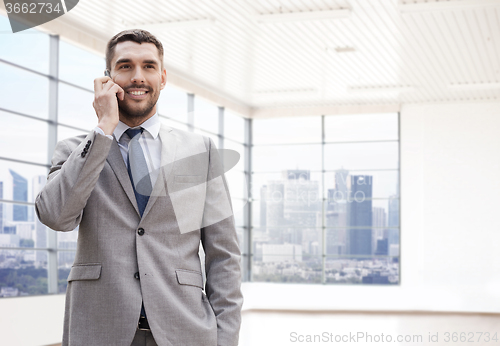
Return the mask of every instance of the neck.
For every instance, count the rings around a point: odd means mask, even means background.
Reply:
[[[125,116],[120,112],[119,116],[119,120],[125,124],[130,127],[134,127],[138,126],[142,124],[149,119],[155,114],[156,114],[156,108],[154,108],[150,114],[143,117],[137,118],[130,118]]]

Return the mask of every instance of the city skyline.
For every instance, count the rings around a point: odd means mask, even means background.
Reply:
[[[353,277],[358,276],[360,282],[386,284],[398,282],[399,273],[398,264],[399,244],[394,241],[399,234],[399,229],[389,229],[399,217],[399,210],[393,206],[400,204],[396,195],[392,195],[385,207],[372,206],[373,176],[352,174],[344,168],[335,171],[335,188],[327,190],[325,205],[325,245],[322,238],[321,200],[318,181],[311,180],[311,172],[307,170],[282,170],[281,179],[274,179],[261,186],[259,193],[260,198],[259,203],[260,221],[254,233],[253,256],[259,262],[254,263],[254,275],[272,281],[272,275],[279,275],[279,266],[302,266],[306,261],[313,262],[321,257],[324,250],[327,256],[347,259],[352,262],[357,257],[361,262],[371,257],[376,259],[387,258],[387,265],[382,265],[368,269],[350,271],[346,266],[339,267],[335,274],[344,273]],[[298,269],[292,275],[306,275],[307,269]],[[393,245],[392,258],[390,251],[390,245]],[[274,272],[270,268],[277,265]]]

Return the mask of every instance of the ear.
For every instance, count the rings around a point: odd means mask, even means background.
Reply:
[[[166,69],[163,69],[161,73],[161,81],[160,90],[163,90],[166,84],[167,80]]]

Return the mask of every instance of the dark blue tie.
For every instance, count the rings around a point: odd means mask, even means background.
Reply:
[[[125,132],[129,137],[131,139],[128,145],[128,152],[127,159],[128,173],[131,180],[139,210],[141,217],[142,217],[152,191],[152,187],[148,169],[144,154],[138,141],[144,129],[143,128],[135,129],[128,128]]]

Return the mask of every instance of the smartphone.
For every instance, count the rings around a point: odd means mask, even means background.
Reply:
[[[104,75],[110,77],[111,79],[110,72],[107,68],[104,72]]]

